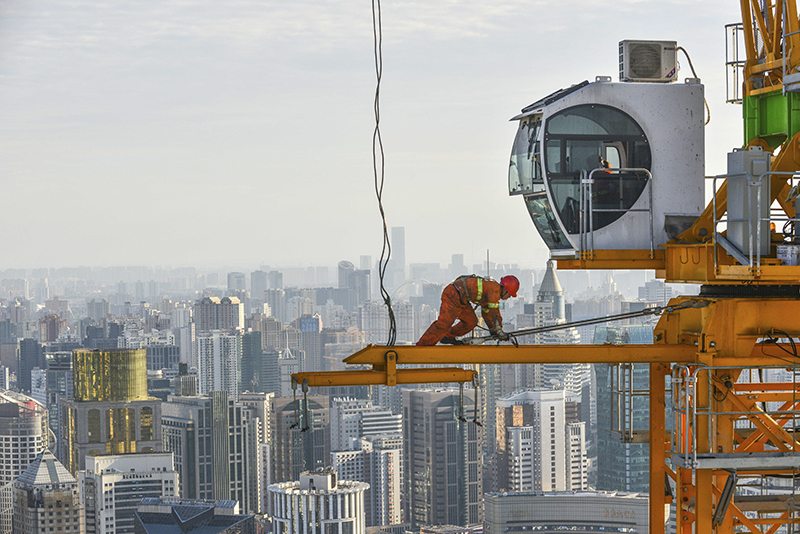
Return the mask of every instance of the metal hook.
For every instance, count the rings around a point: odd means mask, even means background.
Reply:
[[[304,426],[300,432],[305,432],[310,429],[308,411],[308,402],[307,397],[309,389],[308,383],[308,379],[304,379],[302,385],[304,403]]]
[[[463,382],[459,384],[460,389],[459,398],[459,414],[457,418],[459,421],[466,422],[466,419],[463,414],[464,411],[463,394],[464,385]]]
[[[297,386],[297,381],[295,377],[292,377],[292,381],[291,379],[293,393],[294,401],[295,422],[289,427],[290,429],[299,428],[300,424],[299,423],[299,414],[296,394]]]
[[[478,374],[473,375],[474,397],[474,417],[472,422],[478,426],[483,427],[482,423],[479,421],[478,417],[479,411],[478,407],[479,393],[479,387]]]

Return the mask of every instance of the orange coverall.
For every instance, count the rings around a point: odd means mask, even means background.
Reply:
[[[502,286],[499,282],[488,280],[475,276],[464,276],[457,279],[446,287],[442,293],[440,310],[437,320],[432,323],[416,344],[420,346],[430,346],[435,345],[445,337],[456,337],[465,335],[474,329],[478,323],[478,319],[473,309],[472,303],[480,305],[483,318],[490,330],[502,327],[502,319],[499,309],[499,302],[501,298]],[[457,318],[459,323],[452,325]]]

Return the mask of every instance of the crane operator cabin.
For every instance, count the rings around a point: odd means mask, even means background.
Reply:
[[[691,78],[677,82],[676,42],[624,41],[620,43],[620,83],[612,83],[610,77],[598,77],[594,83],[583,82],[551,94],[526,107],[514,118],[519,124],[511,155],[509,173],[509,194],[521,195],[536,227],[554,258],[576,258],[580,253],[596,249],[654,249],[690,226],[704,208],[704,92],[699,79]]]

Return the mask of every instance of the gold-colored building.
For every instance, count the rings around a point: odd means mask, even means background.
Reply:
[[[73,366],[74,398],[63,402],[63,446],[65,465],[73,474],[85,468],[85,455],[114,454],[161,451],[161,400],[147,396],[146,349],[112,349],[98,350],[78,349],[73,352]]]

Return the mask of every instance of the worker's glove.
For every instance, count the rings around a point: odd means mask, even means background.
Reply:
[[[493,331],[493,335],[502,341],[507,341],[510,339],[510,335],[502,330],[502,328],[498,328]]]

